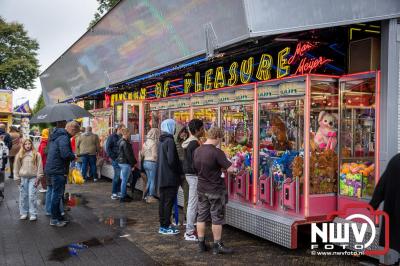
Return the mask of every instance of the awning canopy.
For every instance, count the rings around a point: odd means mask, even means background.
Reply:
[[[339,0],[333,1],[305,0],[300,2],[292,0],[168,0],[123,0],[100,20],[94,27],[85,34],[48,68],[40,76],[43,92],[47,104],[81,96],[120,82],[138,77],[156,70],[183,62],[188,65],[205,59],[207,53],[212,53],[214,49],[222,48],[251,38],[289,32],[357,23],[400,17],[400,0]]]

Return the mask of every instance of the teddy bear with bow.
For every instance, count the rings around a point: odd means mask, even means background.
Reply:
[[[338,118],[337,114],[325,112],[326,111],[321,111],[319,114],[318,119],[319,127],[316,134],[315,133],[314,141],[321,150],[324,149],[328,149],[333,150],[336,148],[337,142],[337,132],[335,126],[335,122],[336,122]]]

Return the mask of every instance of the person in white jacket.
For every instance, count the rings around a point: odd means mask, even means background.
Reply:
[[[20,215],[20,219],[23,220],[27,219],[29,213],[31,222],[37,220],[37,188],[43,175],[43,169],[41,155],[34,149],[32,141],[29,139],[25,139],[20,150],[16,156],[14,164],[14,179],[20,187],[20,196],[19,203]]]

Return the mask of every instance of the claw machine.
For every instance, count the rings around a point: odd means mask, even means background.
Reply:
[[[220,92],[218,96],[220,104],[220,119],[221,127],[224,131],[224,137],[221,148],[232,162],[235,172],[227,175],[226,181],[228,197],[244,204],[251,204],[255,196],[254,190],[253,159],[253,133],[254,125],[253,121],[254,107],[254,84],[243,86]]]
[[[214,126],[219,126],[219,118],[218,95],[215,93],[208,93],[210,94],[201,95],[192,97],[192,105],[193,119],[199,119],[203,121],[204,125],[204,129],[207,130]]]
[[[169,117],[175,120],[177,124],[177,125],[182,126],[182,127],[187,126],[190,121],[191,117],[191,110],[189,104],[189,100],[183,100],[184,104],[183,106],[179,104],[183,103],[182,102],[182,100],[178,99],[170,99],[172,100],[168,100],[168,108],[170,111],[170,115]]]
[[[131,134],[131,138],[130,139],[135,156],[138,161],[138,154],[143,142],[144,124],[143,118],[144,108],[144,103],[140,101],[124,101],[122,102],[116,102],[114,105],[114,125],[122,123],[128,128]]]
[[[371,72],[365,73],[348,75],[340,78],[340,119],[339,150],[340,154],[339,159],[340,175],[338,205],[341,210],[347,203],[362,202],[369,202],[379,178],[379,108],[379,72]]]
[[[161,127],[161,122],[166,119],[169,118],[169,111],[167,110],[167,106],[162,102],[156,101],[152,101],[150,102],[146,102],[144,105],[145,110],[144,127],[144,136],[146,136],[148,132],[151,128],[156,128],[160,129]]]

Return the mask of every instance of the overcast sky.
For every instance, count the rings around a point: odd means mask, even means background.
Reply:
[[[16,21],[23,24],[28,32],[29,36],[37,40],[40,46],[39,54],[40,72],[44,71],[47,67],[51,64],[83,34],[85,33],[87,28],[95,13],[98,5],[96,0],[0,0],[0,14],[7,22]],[[32,108],[37,100],[41,92],[40,79],[36,79],[36,89],[29,92],[22,90],[17,90],[14,94],[14,106],[22,103],[29,99]]]

